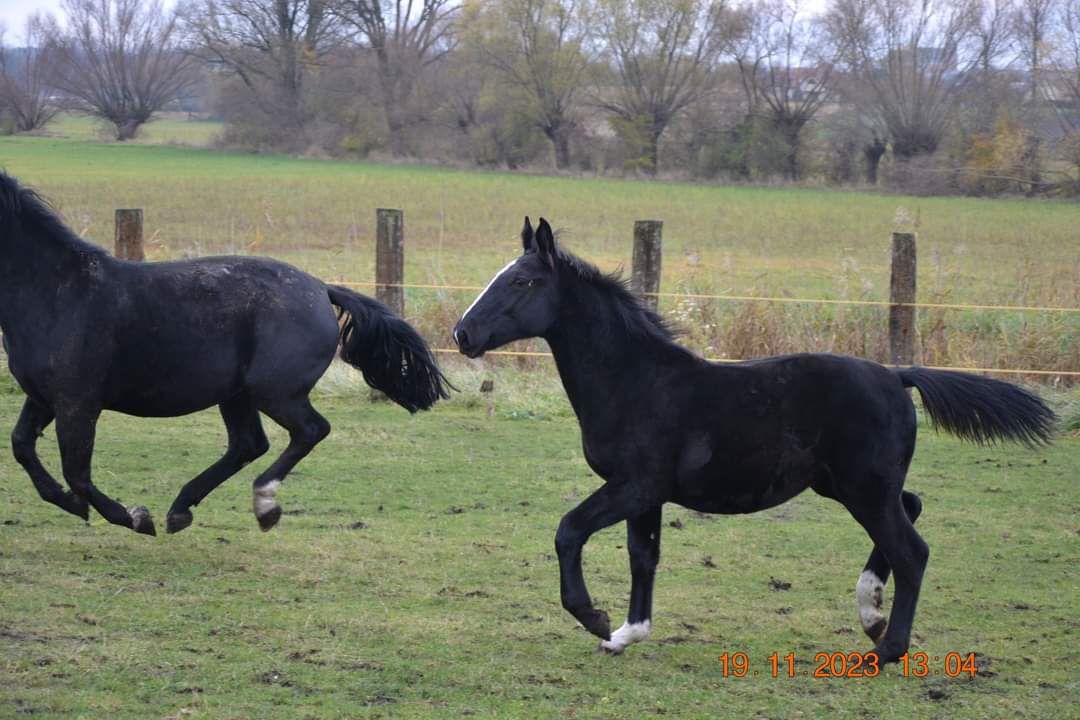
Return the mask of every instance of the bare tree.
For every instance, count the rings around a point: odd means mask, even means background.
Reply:
[[[324,56],[333,46],[334,24],[327,16],[325,0],[193,0],[181,10],[189,40],[189,51],[212,65],[223,69],[239,78],[262,113],[276,125],[295,135],[302,135],[309,116],[304,94],[308,77]]]
[[[735,45],[733,54],[748,101],[750,113],[761,118],[784,141],[784,173],[789,180],[797,180],[800,176],[799,154],[803,130],[829,98],[834,84],[834,67],[839,55],[825,34],[823,25],[805,13],[797,0],[760,0],[746,9],[747,16],[741,36]]]
[[[443,58],[452,48],[451,21],[462,5],[457,0],[341,0],[332,0],[332,11],[373,54],[392,151],[398,154],[405,152],[405,131],[414,121],[409,114],[409,105],[423,71]]]
[[[836,43],[845,48],[845,61],[861,85],[870,107],[889,134],[895,156],[902,159],[931,154],[937,150],[956,105],[959,94],[979,61],[978,53],[969,51],[978,16],[978,0],[833,0],[828,17],[830,29]]]
[[[66,27],[49,17],[46,28],[49,50],[53,57],[51,84],[77,103],[76,108],[113,125],[115,138],[122,141],[134,137],[139,128],[170,102],[183,95],[195,80],[188,58],[179,51],[176,43],[177,19],[174,12],[165,12],[158,0],[63,0]]]
[[[993,132],[1002,108],[1008,108],[1018,100],[1011,89],[1009,67],[1013,60],[1011,56],[1015,46],[1015,13],[1014,0],[983,0],[978,5],[973,31],[971,52],[975,53],[978,60],[964,104],[970,108],[968,126],[969,131],[986,134]]]
[[[18,48],[9,47],[5,41],[3,28],[0,28],[0,104],[11,114],[17,132],[28,132],[44,127],[59,111],[58,105],[52,101],[48,80],[50,65],[50,53],[43,37],[41,19],[35,15],[26,21],[22,47]]]
[[[606,50],[606,63],[615,73],[614,83],[600,85],[595,102],[626,125],[639,129],[643,133],[644,159],[648,170],[654,174],[658,168],[660,139],[672,120],[702,95],[708,84],[710,73],[719,54],[730,42],[733,25],[731,11],[726,3],[707,0],[598,0],[597,24]]]
[[[1017,0],[1014,17],[1015,31],[1019,46],[1020,55],[1028,72],[1029,100],[1032,104],[1039,104],[1043,99],[1043,90],[1042,75],[1046,61],[1047,45],[1050,27],[1054,14],[1054,7],[1058,0]]]
[[[529,106],[527,111],[541,131],[552,142],[556,168],[567,168],[570,162],[570,135],[577,123],[577,108],[591,60],[585,0],[495,0],[486,5],[480,17],[469,23],[470,31],[481,36],[474,39],[480,60],[491,67],[513,88],[525,94]]]
[[[1055,107],[1063,129],[1067,133],[1080,133],[1080,0],[1063,0],[1059,9],[1058,22],[1060,29],[1060,36],[1055,44],[1054,52],[1050,56],[1051,64],[1055,72],[1055,87],[1060,88],[1060,97],[1056,98]]]

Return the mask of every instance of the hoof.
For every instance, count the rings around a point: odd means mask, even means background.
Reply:
[[[606,612],[589,607],[575,614],[581,623],[589,632],[605,641],[611,640],[610,619]]]
[[[266,532],[272,529],[277,524],[280,519],[282,514],[282,510],[280,506],[274,506],[273,508],[256,518],[262,531]]]
[[[872,652],[877,655],[881,666],[886,664],[898,662],[901,656],[907,652],[907,647],[901,646],[900,644],[886,641],[876,645]]]
[[[177,533],[185,529],[191,525],[193,521],[193,514],[189,511],[182,511],[184,512],[169,513],[167,517],[167,523],[166,532],[169,534]]]
[[[136,533],[153,536],[156,536],[156,530],[151,516],[147,508],[143,506],[138,506],[128,510],[132,521],[132,528]]]
[[[602,640],[598,646],[598,651],[604,655],[615,656],[621,655],[623,653],[627,646],[622,645]]]
[[[881,618],[870,627],[863,630],[866,634],[876,645],[882,643],[887,627],[887,621],[885,618]]]

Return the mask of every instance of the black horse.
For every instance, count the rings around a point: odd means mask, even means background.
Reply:
[[[649,635],[654,574],[659,558],[662,504],[672,502],[707,513],[749,513],[783,503],[808,487],[843,504],[867,532],[875,545],[855,589],[862,628],[875,642],[879,661],[894,661],[907,651],[928,548],[913,526],[922,506],[917,495],[902,489],[916,439],[916,413],[906,388],[918,387],[931,420],[938,426],[972,442],[1014,440],[1031,445],[1050,441],[1054,413],[1036,396],[1014,385],[972,375],[916,368],[890,369],[862,359],[824,354],[799,354],[725,365],[710,363],[677,344],[662,319],[639,302],[618,279],[557,248],[550,226],[542,218],[535,235],[527,219],[522,236],[525,253],[498,273],[460,319],[453,334],[461,352],[472,358],[519,338],[542,337],[550,344],[561,379],[581,426],[585,459],[606,484],[562,518],[554,541],[559,559],[562,605],[602,642],[601,647],[616,654]],[[582,575],[581,550],[593,532],[626,520],[632,583],[627,623],[611,634],[608,616],[593,606]],[[887,624],[881,612],[882,593],[891,569],[896,575],[895,601]]]
[[[97,419],[104,409],[140,416],[179,416],[218,405],[229,436],[225,455],[182,488],[168,513],[167,530],[175,533],[192,523],[191,509],[227,478],[269,450],[258,413],[263,412],[289,432],[288,448],[254,481],[254,510],[262,530],[273,528],[282,512],[274,497],[287,473],[330,432],[330,424],[310,405],[309,392],[329,365],[340,343],[342,359],[361,370],[367,382],[413,413],[447,397],[447,384],[423,338],[382,304],[342,287],[329,286],[289,265],[268,259],[223,257],[164,263],[136,263],[117,260],[73,234],[38,195],[0,172],[0,326],[11,372],[28,397],[12,434],[12,450],[43,499],[87,520],[90,505],[110,522],[148,535],[156,532],[146,507],[124,508],[91,483],[91,460]],[[34,450],[37,438],[54,417],[64,476],[71,490],[66,492],[42,465]]]

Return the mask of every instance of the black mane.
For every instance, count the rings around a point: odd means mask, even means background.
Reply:
[[[17,222],[24,229],[32,228],[81,251],[106,252],[99,247],[82,239],[65,224],[58,213],[49,201],[33,189],[21,185],[17,179],[0,170],[0,227],[9,232]]]
[[[654,338],[670,343],[675,343],[678,332],[668,321],[646,305],[642,299],[630,290],[628,280],[622,276],[621,272],[604,273],[594,265],[560,248],[557,256],[559,264],[596,289],[613,299],[613,307],[620,323],[630,334]]]

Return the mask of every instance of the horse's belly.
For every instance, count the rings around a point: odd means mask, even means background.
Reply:
[[[105,408],[127,414],[148,417],[169,417],[187,414],[217,405],[237,393],[242,387],[239,360],[226,352],[216,355],[203,353],[202,357],[190,356],[186,359],[154,357],[151,353],[138,360],[113,367],[106,390]]]
[[[741,452],[733,452],[707,433],[689,436],[678,461],[676,486],[673,501],[686,507],[704,512],[731,514],[751,513],[781,504],[802,492],[819,476],[821,469],[813,453],[795,438],[785,437],[779,441],[742,446]]]

